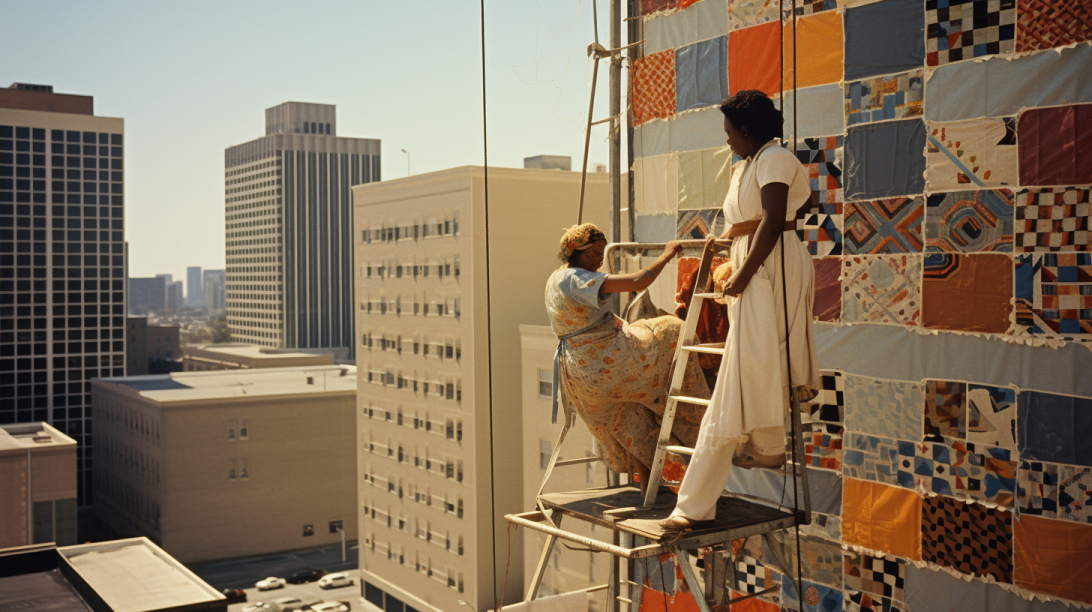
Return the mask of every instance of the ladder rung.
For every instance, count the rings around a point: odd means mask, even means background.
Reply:
[[[669,445],[665,445],[660,448],[666,451],[672,453],[691,456],[695,453],[695,449],[689,447],[681,446]]]
[[[723,298],[723,294],[714,292],[710,292],[708,293],[697,293],[693,294],[693,298],[706,298],[710,299]]]
[[[705,406],[709,406],[711,404],[711,400],[707,399],[678,395],[673,395],[668,398],[677,401],[687,403]]]
[[[714,354],[721,355],[725,354],[725,343],[711,343],[709,344],[702,344],[683,346],[681,350],[700,353]]]

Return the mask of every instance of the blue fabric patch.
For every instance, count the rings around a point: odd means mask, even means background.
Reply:
[[[849,129],[845,140],[844,157],[844,197],[846,201],[878,199],[921,194],[924,190],[926,127],[922,120],[914,119],[866,125]]]
[[[722,36],[682,47],[676,49],[676,113],[688,110],[718,104],[728,96],[727,61],[727,36]]]
[[[847,9],[844,16],[845,30],[845,79],[850,80],[920,68],[925,62],[925,4],[920,0],[885,0],[876,3]]]
[[[1086,442],[1092,438],[1092,399],[1050,394],[1032,391],[1023,391],[1017,403],[1018,415],[1018,440],[1021,459],[1045,461],[1075,465],[1092,466],[1092,446]]]

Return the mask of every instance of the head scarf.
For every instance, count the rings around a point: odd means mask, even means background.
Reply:
[[[593,223],[584,223],[586,224],[575,225],[565,230],[560,242],[560,259],[567,260],[575,251],[584,250],[590,247],[598,240],[605,240],[605,235]]]

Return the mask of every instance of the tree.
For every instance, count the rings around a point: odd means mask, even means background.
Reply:
[[[216,317],[209,320],[208,324],[212,337],[212,343],[219,344],[230,343],[232,340],[230,331],[227,323],[226,312]]]

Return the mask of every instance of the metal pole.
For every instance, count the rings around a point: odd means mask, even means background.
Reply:
[[[620,147],[620,117],[621,52],[617,51],[621,46],[621,23],[620,0],[610,0],[610,45],[611,50],[609,80],[609,113],[612,118],[609,124],[609,160],[611,208],[611,220],[612,242],[621,242],[620,179],[621,170]]]
[[[341,554],[342,560],[343,565],[346,561],[346,548],[345,531],[343,526],[339,530],[341,537]]]
[[[631,242],[636,240],[635,235],[635,200],[633,168],[634,154],[633,140],[634,134],[632,111],[628,111],[626,115],[627,143],[627,186],[628,198],[627,202],[629,231],[626,239]],[[638,19],[639,13],[638,0],[627,0],[627,46],[640,40],[642,22]],[[632,68],[634,60],[639,57],[640,49],[635,46],[629,48],[627,52],[628,59],[627,70],[628,82],[632,77]],[[627,101],[630,89],[627,85]]]

